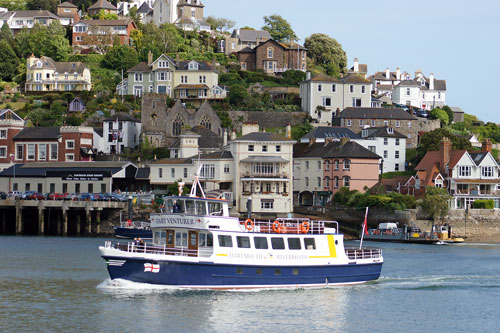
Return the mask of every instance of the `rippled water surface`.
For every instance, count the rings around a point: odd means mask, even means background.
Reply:
[[[385,261],[381,278],[377,281],[361,285],[319,289],[240,291],[189,291],[109,280],[104,262],[99,256],[97,246],[104,244],[104,239],[28,237],[0,237],[0,332],[67,331],[192,332],[265,332],[272,331],[293,332],[326,331],[353,332],[498,332],[500,325],[500,246],[483,244],[453,245],[440,245],[366,243],[368,246],[383,246]]]

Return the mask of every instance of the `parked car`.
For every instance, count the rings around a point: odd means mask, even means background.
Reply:
[[[64,200],[64,198],[69,194],[67,193],[51,193],[48,195],[48,199],[51,200]]]
[[[4,192],[0,192],[0,199],[6,199],[8,195],[8,194]]]
[[[20,198],[22,199],[29,200],[29,196],[34,193],[36,192],[34,191],[24,191],[26,192],[22,192]]]
[[[17,199],[21,198],[21,192],[19,191],[9,191],[8,193],[8,197],[12,198]]]
[[[429,115],[427,111],[422,109],[419,109],[416,111],[416,115],[419,117],[428,117],[428,115]]]
[[[44,194],[37,192],[32,192],[34,193],[30,193],[27,197],[28,200],[45,200],[46,198]]]
[[[64,200],[68,200],[72,201],[77,200],[77,198],[78,194],[74,193],[69,193],[62,199]]]

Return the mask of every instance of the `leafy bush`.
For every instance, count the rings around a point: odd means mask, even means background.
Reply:
[[[494,207],[494,201],[492,200],[475,200],[473,203],[473,208],[476,209],[493,209]]]

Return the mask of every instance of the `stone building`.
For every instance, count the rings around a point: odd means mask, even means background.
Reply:
[[[199,125],[203,126],[218,135],[222,135],[221,120],[208,102],[204,102],[197,110],[193,109],[188,109],[178,100],[170,109],[166,103],[166,99],[164,95],[147,93],[143,95],[142,104],[142,113],[141,120],[143,128],[143,134],[150,142],[154,147],[165,147],[174,143],[177,138],[181,135],[182,129],[195,127]]]

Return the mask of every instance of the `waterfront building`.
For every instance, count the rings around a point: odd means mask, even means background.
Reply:
[[[0,171],[12,165],[14,159],[15,151],[15,147],[13,139],[24,127],[24,120],[20,117],[14,112],[10,109],[0,109]]]
[[[333,78],[323,74],[317,75],[311,78],[310,73],[307,73],[307,79],[300,83],[300,93],[302,110],[315,120],[321,124],[332,124],[334,118],[339,116],[340,111],[348,107],[361,107],[366,108],[371,106],[371,82],[359,74],[351,73],[339,79]]]
[[[495,208],[500,208],[500,167],[497,162],[491,154],[492,144],[489,138],[483,142],[481,151],[452,150],[452,143],[448,138],[444,137],[441,142],[439,151],[428,151],[420,162],[416,167],[417,175],[417,190],[421,189],[418,194],[423,195],[427,187],[435,187],[446,188],[451,196],[450,205],[452,209],[464,209],[472,206],[475,200],[493,200]]]
[[[140,120],[126,113],[117,113],[103,120],[103,136],[104,146],[102,152],[106,154],[120,154],[124,152],[126,148],[133,149],[138,146],[141,133],[142,124],[141,124]]]
[[[398,171],[405,171],[406,153],[406,137],[391,127],[372,127],[370,128],[365,128],[359,133],[364,140],[359,143],[372,152],[382,157],[383,158],[382,169],[382,173]]]

